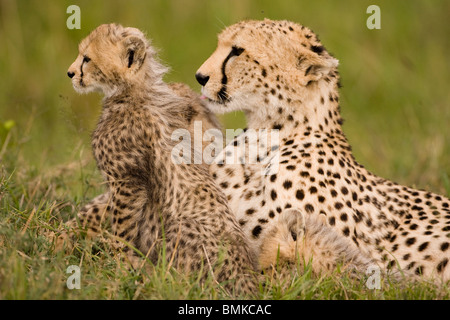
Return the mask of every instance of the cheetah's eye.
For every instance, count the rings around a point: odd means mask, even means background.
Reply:
[[[87,63],[92,60],[88,57],[86,56],[84,56],[83,59],[83,63]]]
[[[294,241],[297,241],[297,234],[293,231],[291,231],[291,235]]]
[[[243,53],[245,49],[244,48],[236,47],[238,46],[234,46],[233,45],[232,50],[230,54],[232,56],[238,56],[242,54],[242,51]]]

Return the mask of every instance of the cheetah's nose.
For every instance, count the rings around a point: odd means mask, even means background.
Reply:
[[[206,76],[200,73],[196,73],[196,75],[195,76],[200,85],[205,86],[208,81],[210,77],[208,76]]]
[[[74,72],[69,72],[71,71],[67,72],[67,74],[69,78],[73,78],[75,74]]]

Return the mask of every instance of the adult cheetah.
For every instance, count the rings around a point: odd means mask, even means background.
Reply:
[[[249,129],[278,129],[280,144],[267,149],[268,155],[262,159],[256,156],[256,162],[234,165],[220,162],[233,152],[239,152],[247,138],[247,132],[239,136],[224,151],[218,162],[210,168],[215,180],[221,185],[240,224],[250,240],[253,251],[259,256],[262,244],[272,226],[278,224],[280,213],[291,208],[309,216],[324,220],[364,254],[369,256],[388,270],[399,267],[409,272],[440,280],[450,280],[450,200],[444,196],[403,186],[376,176],[355,161],[349,144],[341,128],[342,122],[340,114],[338,60],[332,57],[310,29],[289,21],[244,21],[231,26],[220,33],[216,50],[197,71],[196,78],[202,86],[202,92],[212,111],[222,113],[238,110],[245,111]],[[276,164],[279,168],[275,173],[265,169]]]
[[[100,90],[104,95],[102,113],[92,137],[92,147],[98,167],[104,176],[108,186],[106,197],[110,198],[107,210],[111,213],[113,230],[116,235],[134,246],[155,263],[159,256],[160,250],[165,249],[165,257],[171,260],[172,265],[185,272],[204,271],[205,277],[208,272],[232,294],[255,293],[255,283],[251,271],[254,266],[254,260],[239,226],[227,205],[225,197],[210,176],[206,166],[184,163],[179,154],[172,152],[174,143],[171,139],[172,131],[186,126],[186,112],[192,111],[190,95],[182,92],[179,96],[163,82],[162,78],[167,69],[158,61],[154,50],[142,32],[134,28],[125,28],[116,24],[99,25],[79,46],[79,55],[69,69],[68,74],[76,91],[83,93]],[[128,253],[132,256],[131,248]]]

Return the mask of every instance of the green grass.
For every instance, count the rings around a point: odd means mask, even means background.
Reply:
[[[0,1],[0,148],[0,299],[229,299],[211,282],[201,285],[195,277],[187,277],[161,264],[151,271],[130,271],[115,257],[102,240],[90,243],[80,239],[71,254],[55,253],[52,243],[46,235],[60,226],[60,222],[74,216],[80,207],[103,190],[103,185],[92,158],[89,139],[100,110],[100,95],[79,96],[74,91],[66,75],[67,69],[76,56],[77,43],[100,23],[115,22],[145,30],[155,46],[161,49],[161,58],[173,68],[165,80],[185,82],[198,91],[194,76],[196,70],[216,47],[216,34],[225,26],[246,18],[258,19],[267,18],[292,20],[308,26],[318,33],[325,46],[339,59],[343,85],[341,96],[344,129],[358,161],[375,173],[399,183],[450,195],[450,94],[448,88],[450,77],[450,65],[448,61],[450,24],[448,18],[450,4],[447,0],[419,1],[376,1],[381,8],[382,30],[366,29],[366,8],[373,2],[357,0],[333,1],[320,0],[316,1],[166,0],[144,1]],[[269,275],[261,282],[260,299],[449,299],[449,290],[425,283],[382,284],[382,290],[368,290],[361,281],[354,281],[339,275],[316,278],[307,270],[285,282]],[[77,3],[81,9],[81,30],[67,30],[66,25],[66,7]],[[80,265],[82,274],[82,290],[67,290],[66,285],[68,265]],[[240,112],[221,118],[226,128],[245,127],[245,121]]]

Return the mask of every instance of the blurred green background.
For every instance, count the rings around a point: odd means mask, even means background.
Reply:
[[[201,90],[194,77],[195,71],[216,47],[216,34],[226,26],[244,19],[288,19],[308,26],[317,33],[325,46],[339,60],[342,79],[341,104],[344,120],[344,130],[353,147],[357,160],[375,173],[398,182],[448,194],[450,167],[450,80],[449,52],[450,48],[450,0],[382,1],[344,0],[339,1],[323,0],[310,1],[292,0],[269,1],[229,0],[69,1],[30,0],[26,1],[0,0],[0,162],[9,172],[25,170],[38,175],[86,158],[92,163],[89,139],[100,110],[100,95],[94,94],[82,96],[75,93],[66,74],[68,68],[77,55],[77,43],[99,24],[113,22],[142,29],[153,39],[153,44],[161,50],[161,57],[172,69],[165,80],[185,82],[197,91]],[[366,26],[367,8],[372,3],[381,7],[381,30],[369,30]],[[81,9],[81,30],[70,30],[66,27],[67,7],[76,3]],[[241,113],[235,113],[222,118],[226,128],[245,127],[245,121]]]

